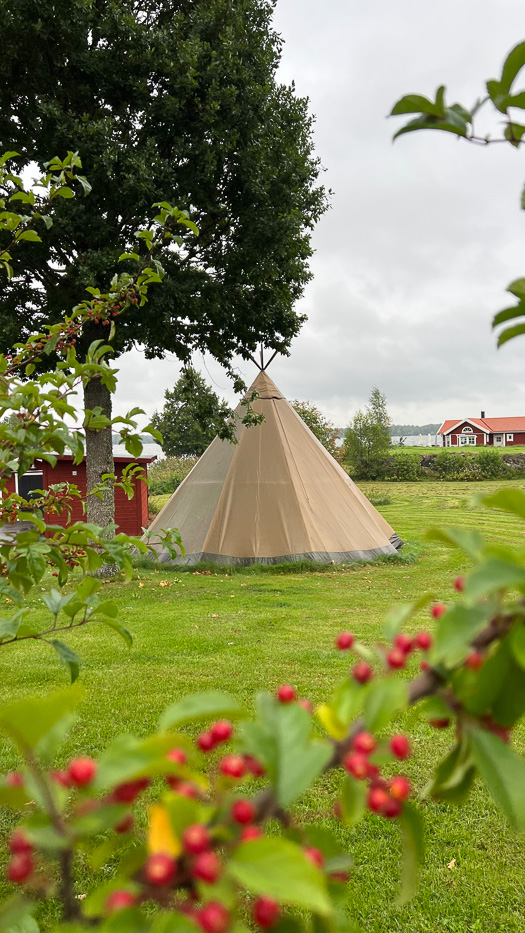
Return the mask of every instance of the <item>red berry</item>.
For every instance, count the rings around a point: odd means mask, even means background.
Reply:
[[[258,897],[252,906],[252,915],[255,922],[258,926],[264,929],[269,929],[274,926],[280,915],[281,910],[279,904],[275,901],[267,897]]]
[[[358,780],[362,780],[368,777],[368,760],[364,754],[355,752],[351,752],[344,757],[342,763],[345,770]]]
[[[380,787],[373,787],[368,791],[367,801],[367,805],[369,809],[376,813],[382,814],[386,807],[390,798],[384,789]]]
[[[83,787],[89,785],[92,781],[96,773],[97,767],[96,762],[90,757],[84,756],[71,761],[68,771],[71,782],[78,787]]]
[[[252,802],[248,800],[241,799],[234,802],[231,808],[231,816],[234,821],[242,825],[252,823],[256,816],[256,808]]]
[[[285,684],[279,687],[276,693],[277,699],[282,703],[290,703],[296,699],[296,692],[294,688],[290,685]]]
[[[22,774],[18,772],[12,772],[6,776],[5,781],[5,785],[12,787],[22,787],[24,784],[24,778]]]
[[[399,633],[396,637],[394,641],[394,646],[404,653],[405,655],[410,653],[413,649],[414,645],[414,641],[411,637],[404,633]]]
[[[303,849],[304,854],[312,863],[320,868],[324,867],[324,857],[322,853],[318,848],[312,847],[307,847]]]
[[[220,770],[222,774],[235,778],[240,778],[245,774],[246,766],[244,759],[239,755],[232,754],[224,757],[220,763]]]
[[[394,818],[400,815],[402,808],[400,801],[394,798],[390,797],[387,801],[383,810],[383,815],[388,818]]]
[[[437,603],[432,606],[431,610],[431,614],[434,619],[439,619],[446,611],[446,606],[442,603]]]
[[[31,853],[33,850],[33,845],[26,834],[25,830],[21,828],[18,828],[13,831],[9,841],[9,848],[12,854]]]
[[[364,731],[357,734],[352,740],[352,746],[355,751],[367,755],[372,753],[376,747],[376,742],[374,736]]]
[[[173,776],[169,776],[167,780],[171,788],[179,795],[189,798],[198,798],[198,793],[197,788],[189,782],[185,781],[181,781]]]
[[[305,709],[309,714],[313,714],[313,707],[310,701],[306,698],[303,698],[298,701],[298,705]]]
[[[214,851],[206,851],[197,856],[192,867],[192,873],[194,877],[210,884],[214,884],[220,876],[222,871],[221,863],[217,855]]]
[[[465,577],[463,576],[459,576],[455,578],[454,583],[453,585],[455,590],[459,592],[463,592],[465,587]]]
[[[440,729],[447,728],[450,724],[450,719],[446,718],[434,718],[428,720],[429,725],[435,728]]]
[[[424,660],[423,659],[420,663],[420,669],[424,672],[428,671],[430,669],[430,665],[428,661]]]
[[[468,655],[465,661],[465,666],[469,669],[474,671],[478,671],[483,664],[484,660],[483,656],[480,652],[474,651]]]
[[[7,869],[7,877],[10,882],[20,884],[26,881],[32,874],[34,867],[33,859],[31,853],[27,852],[23,852],[15,854],[8,864]]]
[[[337,648],[340,650],[347,650],[351,648],[355,640],[354,635],[348,631],[344,631],[338,635],[335,643]]]
[[[256,777],[260,777],[265,774],[265,770],[261,763],[255,758],[247,755],[244,759],[246,771],[250,773]]]
[[[166,756],[167,759],[181,765],[185,765],[187,762],[187,756],[184,750],[178,748],[174,748],[168,752]]]
[[[115,825],[114,829],[116,833],[123,834],[128,833],[133,829],[134,823],[134,816],[130,813],[125,816],[119,823]]]
[[[370,665],[365,662],[360,662],[353,668],[352,675],[355,681],[361,684],[364,684],[368,682],[372,679],[373,673]]]
[[[208,752],[214,748],[215,742],[211,732],[204,732],[199,735],[196,741],[196,743],[200,750],[204,752]]]
[[[232,724],[226,720],[218,720],[211,728],[211,733],[214,743],[227,742],[231,737],[234,730]]]
[[[391,780],[389,786],[390,796],[399,801],[402,801],[408,798],[411,792],[411,785],[409,780],[405,777],[401,775],[398,775]]]
[[[147,860],[144,868],[145,878],[150,885],[157,886],[163,886],[168,884],[175,878],[177,865],[172,856],[162,852],[150,855]]]
[[[149,778],[142,778],[131,781],[122,783],[116,787],[111,795],[111,799],[115,802],[122,803],[133,803],[139,794],[141,792],[149,786],[150,782]]]
[[[207,828],[202,824],[194,824],[187,827],[184,831],[182,837],[183,846],[186,852],[196,855],[206,851],[210,848],[211,842],[210,836]]]
[[[240,835],[241,842],[244,842],[254,840],[263,836],[262,830],[258,827],[254,825],[250,825],[244,827]]]
[[[432,645],[432,636],[428,632],[424,631],[418,633],[415,637],[415,643],[421,650],[425,651],[429,650]]]
[[[406,661],[406,654],[398,648],[393,648],[388,652],[386,657],[387,665],[392,669],[400,669],[405,667]]]
[[[392,737],[390,741],[390,749],[397,759],[403,760],[409,757],[410,753],[410,745],[407,737],[401,734],[399,734]]]
[[[132,906],[136,903],[136,898],[131,892],[123,890],[118,890],[111,893],[106,900],[106,912],[110,914]]]
[[[229,911],[223,904],[214,901],[210,901],[196,913],[196,920],[198,924],[205,933],[226,933],[230,925],[231,920]]]

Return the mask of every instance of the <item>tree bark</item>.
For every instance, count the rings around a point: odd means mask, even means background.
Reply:
[[[103,473],[114,473],[114,466],[112,446],[112,432],[110,426],[99,430],[86,429],[86,467],[87,489],[87,521],[98,525],[104,528],[114,522],[115,515],[114,500],[114,490],[112,482],[104,492],[101,498],[90,494],[96,484],[100,483]],[[93,379],[84,386],[84,408],[91,410],[100,406],[104,415],[111,419],[112,406],[111,394],[99,379]]]

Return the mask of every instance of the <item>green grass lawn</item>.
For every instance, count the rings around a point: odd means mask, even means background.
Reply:
[[[248,703],[255,692],[289,682],[315,703],[325,698],[347,669],[348,658],[332,650],[334,636],[347,627],[366,643],[379,638],[382,618],[391,605],[431,589],[439,599],[453,599],[452,580],[470,566],[460,554],[439,544],[422,542],[424,529],[432,524],[478,527],[495,541],[524,543],[523,526],[514,518],[487,510],[472,510],[465,504],[472,494],[496,489],[501,483],[361,484],[367,495],[391,500],[379,510],[409,544],[406,553],[418,559],[310,573],[251,568],[229,574],[202,575],[175,569],[139,570],[132,584],[108,583],[107,594],[120,602],[122,619],[135,638],[130,652],[120,640],[95,625],[67,639],[83,658],[81,682],[86,692],[80,718],[65,746],[61,764],[76,753],[97,754],[120,731],[143,735],[156,728],[160,710],[186,692],[223,687]],[[524,839],[512,833],[481,787],[477,786],[467,807],[458,810],[424,802],[427,831],[427,855],[418,896],[401,910],[394,906],[398,882],[399,836],[397,827],[371,815],[352,832],[332,819],[331,808],[341,777],[334,772],[324,778],[297,808],[302,818],[334,825],[356,860],[351,883],[355,893],[352,915],[366,933],[487,933],[525,930]],[[45,646],[19,645],[1,652],[0,702],[26,695],[43,695],[65,684],[66,674]],[[437,755],[451,744],[451,737],[418,724],[410,713],[399,724],[409,731],[415,752],[405,769],[419,791],[423,789]],[[2,747],[3,769],[17,765],[8,745]],[[525,731],[522,726],[515,738],[515,744],[525,752]],[[11,814],[0,815],[4,832],[14,825]],[[48,908],[42,915],[44,929],[49,928],[53,912]],[[423,611],[417,623],[428,626],[428,615]],[[82,882],[88,887],[89,879],[81,873]],[[525,489],[525,481],[512,483]]]

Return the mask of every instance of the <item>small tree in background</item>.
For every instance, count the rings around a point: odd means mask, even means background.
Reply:
[[[321,413],[319,409],[310,401],[302,402],[298,400],[292,400],[291,405],[307,426],[325,448],[336,460],[340,461],[342,448],[337,445],[337,441],[339,436],[339,429]]]
[[[387,408],[386,395],[374,386],[370,395],[367,408],[367,412],[371,414],[375,423],[380,426],[388,446],[391,442],[391,420]]]
[[[203,377],[194,368],[188,367],[182,373],[173,390],[165,392],[165,404],[162,412],[153,414],[152,423],[163,435],[162,449],[166,455],[178,457],[191,456],[200,456],[224,427],[225,418],[230,414],[230,408],[207,384]]]
[[[346,430],[343,451],[343,462],[350,473],[357,478],[377,480],[383,478],[385,474],[385,461],[390,445],[390,420],[386,406],[386,396],[373,386],[366,410],[357,410],[355,417]]]

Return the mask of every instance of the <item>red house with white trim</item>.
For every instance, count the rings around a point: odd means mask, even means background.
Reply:
[[[517,445],[525,445],[525,416],[496,418],[485,418],[485,412],[481,412],[481,418],[469,418],[450,420],[444,422],[437,433],[442,437],[442,447],[494,446],[503,447],[511,447]]]
[[[57,462],[54,467],[42,460],[36,460],[32,469],[21,477],[15,475],[8,480],[7,486],[9,494],[15,492],[27,499],[33,490],[47,489],[50,485],[67,482],[77,485],[85,502],[87,489],[86,468],[85,460],[79,464],[74,464],[72,455],[57,456]],[[129,500],[123,490],[117,487],[115,491],[115,521],[119,532],[134,536],[140,536],[148,521],[148,487],[141,479],[134,477],[132,481],[134,486],[134,496]],[[70,520],[66,511],[61,514],[49,516],[50,523],[66,526],[77,521],[86,520],[80,499],[73,498]],[[157,457],[135,457],[114,455],[114,471],[118,481],[122,476],[122,472],[125,466],[131,463],[136,463],[147,470],[147,465]]]

